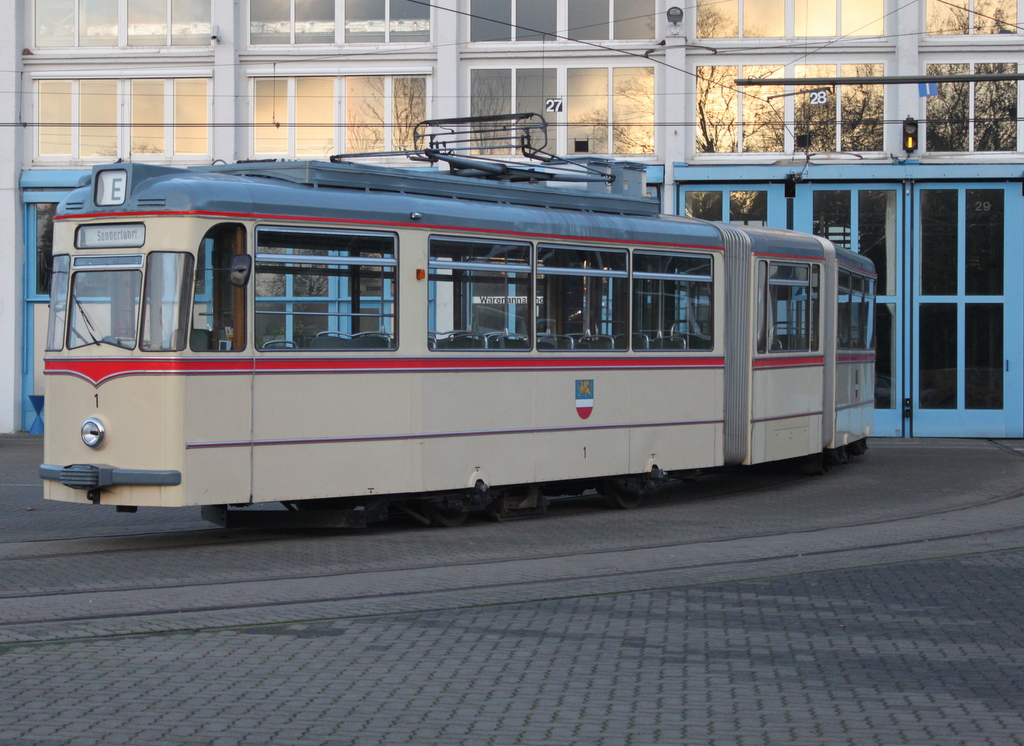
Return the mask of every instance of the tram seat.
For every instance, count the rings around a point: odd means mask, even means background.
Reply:
[[[310,349],[345,349],[351,347],[350,342],[350,338],[341,336],[336,334],[322,332],[316,335],[311,341],[309,345]]]
[[[608,350],[615,349],[615,342],[614,338],[608,335],[585,335],[578,340],[576,344],[576,349],[585,349]]]
[[[687,349],[688,347],[686,338],[681,336],[670,336],[657,338],[651,341],[651,349]]]
[[[632,336],[632,340],[633,350],[650,349],[650,339],[646,333],[634,333]]]
[[[528,336],[522,335],[499,333],[486,334],[486,341],[488,349],[531,349],[530,341]]]
[[[191,333],[190,344],[191,351],[206,351],[212,349],[211,343],[212,339],[211,331],[204,329],[198,329],[194,328]]]
[[[546,334],[540,334],[537,338],[537,349],[539,350],[573,349],[574,345],[572,338],[564,335]]]
[[[446,349],[486,349],[486,338],[481,334],[470,332],[455,332],[450,335],[447,341]]]
[[[279,349],[283,348],[288,349],[292,349],[297,347],[296,343],[291,340],[271,340],[263,343],[260,349]]]
[[[353,348],[368,349],[389,349],[393,347],[392,338],[389,334],[381,332],[361,332],[353,335],[350,341]]]

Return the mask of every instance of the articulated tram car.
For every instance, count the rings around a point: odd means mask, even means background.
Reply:
[[[223,523],[242,506],[279,502],[292,510],[268,513],[286,517],[314,506],[347,516],[340,525],[359,525],[400,509],[426,523],[457,524],[469,511],[488,508],[497,516],[542,510],[546,494],[566,494],[567,486],[599,488],[618,507],[630,507],[651,486],[676,473],[810,456],[830,460],[861,452],[872,429],[874,272],[870,261],[815,236],[660,215],[654,200],[531,185],[482,181],[421,169],[393,169],[354,164],[281,162],[179,169],[132,164],[101,165],[57,209],[46,361],[45,498],[134,509],[140,506],[204,506],[204,516]]]

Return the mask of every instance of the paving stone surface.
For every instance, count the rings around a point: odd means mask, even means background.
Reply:
[[[868,744],[1024,744],[1024,461],[1021,443],[883,441],[858,463],[817,483],[773,475],[709,486],[693,501],[667,501],[624,514],[598,511],[584,500],[540,520],[439,531],[389,525],[366,533],[265,534],[211,530],[191,516],[169,511],[137,516],[42,503],[28,476],[38,441],[0,437],[0,501],[10,519],[0,523],[0,745],[219,744],[373,745]]]

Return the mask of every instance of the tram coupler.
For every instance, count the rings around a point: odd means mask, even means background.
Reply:
[[[230,509],[225,505],[210,505],[202,506],[201,517],[224,528],[262,528],[283,529],[318,528],[364,528],[371,523],[386,520],[388,516],[388,508],[386,503],[375,503],[348,509],[280,510],[264,510]]]

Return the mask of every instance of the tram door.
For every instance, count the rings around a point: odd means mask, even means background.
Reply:
[[[911,276],[907,284],[910,298],[909,361],[910,378],[904,401],[910,436],[1020,437],[1024,432],[1022,333],[1022,229],[1024,208],[1019,185],[981,184],[917,184],[913,189],[914,220]]]

